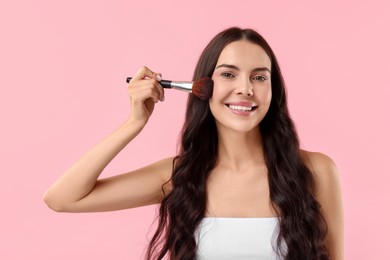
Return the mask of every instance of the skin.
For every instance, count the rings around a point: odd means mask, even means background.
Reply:
[[[217,164],[210,174],[207,185],[208,200],[207,205],[207,215],[215,217],[271,217],[276,215],[272,210],[269,200],[267,174],[262,147],[262,141],[258,126],[268,110],[272,97],[270,75],[269,71],[257,70],[259,68],[266,68],[271,71],[271,61],[263,49],[259,46],[246,41],[237,41],[226,46],[220,55],[213,75],[214,87],[213,95],[209,102],[211,110],[215,118],[219,137],[218,158]],[[257,107],[248,114],[238,114],[226,105],[233,104],[245,104],[247,103]]]
[[[216,167],[213,169],[207,182],[207,203],[206,216],[217,217],[277,217],[270,203],[268,182],[262,147],[262,139],[257,127],[267,112],[272,97],[270,75],[272,70],[270,59],[262,48],[245,40],[231,43],[225,47],[220,56],[213,74],[214,86],[213,95],[209,102],[211,110],[215,118],[219,137],[218,158]],[[141,132],[153,112],[155,103],[164,100],[164,90],[158,82],[162,76],[146,67],[142,67],[129,83],[128,90],[130,98],[131,112],[127,120],[116,130],[92,148],[56,181],[45,193],[44,200],[51,209],[61,212],[94,212],[126,209],[159,203],[164,195],[160,187],[171,178],[173,157],[167,158],[140,169],[104,179],[99,179],[100,174],[113,158]],[[329,229],[326,239],[326,244],[333,260],[343,260],[343,212],[338,170],[332,159],[325,155],[301,150],[302,155],[315,177],[316,198],[321,205]],[[250,106],[254,106],[254,110],[250,112],[235,111],[228,107],[228,104]],[[171,187],[164,186],[166,194],[170,192]]]

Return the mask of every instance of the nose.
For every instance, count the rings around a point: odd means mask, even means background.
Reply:
[[[236,94],[241,95],[249,96],[253,96],[253,87],[251,81],[248,79],[238,82],[239,86],[237,88]]]

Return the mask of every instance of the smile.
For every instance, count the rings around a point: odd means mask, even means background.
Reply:
[[[251,111],[257,108],[255,107],[257,106],[247,106],[231,105],[226,105],[231,109],[237,111]]]

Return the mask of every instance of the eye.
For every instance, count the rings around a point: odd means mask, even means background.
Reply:
[[[258,75],[256,77],[255,75],[252,79],[254,80],[261,81],[266,81],[267,79],[268,78],[262,75]]]
[[[222,72],[221,75],[223,78],[234,78],[235,77],[232,73],[228,72]]]

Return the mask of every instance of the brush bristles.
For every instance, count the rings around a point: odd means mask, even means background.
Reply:
[[[194,81],[192,88],[192,93],[202,100],[207,100],[211,98],[213,91],[213,81],[211,78],[205,77],[198,80]]]

